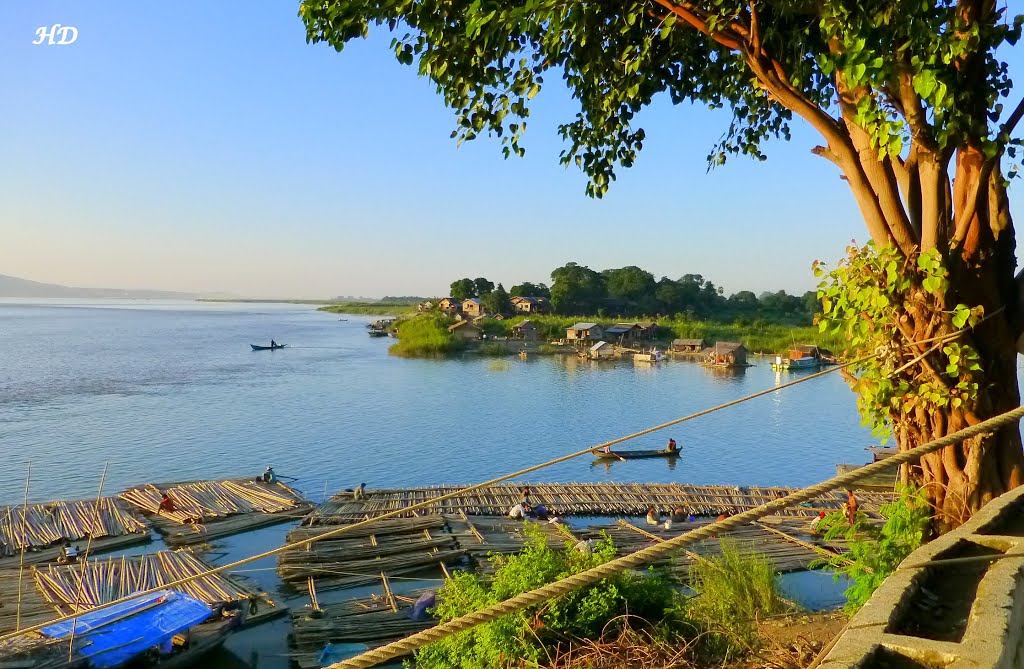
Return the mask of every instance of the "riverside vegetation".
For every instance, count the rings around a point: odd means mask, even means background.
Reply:
[[[625,631],[641,629],[648,639],[686,649],[687,658],[721,663],[758,649],[757,620],[783,611],[785,604],[778,594],[776,575],[762,558],[743,558],[729,542],[722,542],[723,555],[698,562],[692,576],[693,597],[678,590],[663,573],[653,568],[640,572],[624,572],[536,607],[513,613],[426,646],[418,652],[415,665],[421,669],[500,669],[513,666],[551,666],[553,658],[591,639],[620,635]],[[581,551],[570,542],[559,548],[550,546],[544,534],[531,522],[524,525],[527,542],[521,554],[489,557],[495,574],[487,579],[464,572],[447,581],[438,594],[437,618],[444,622],[606,562],[615,556],[615,546],[607,536]]]

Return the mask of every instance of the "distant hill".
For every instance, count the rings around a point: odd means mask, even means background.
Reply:
[[[95,288],[83,288],[43,283],[0,274],[0,297],[39,298],[116,298],[171,299],[195,299],[195,294],[179,292],[150,290],[138,290]]]

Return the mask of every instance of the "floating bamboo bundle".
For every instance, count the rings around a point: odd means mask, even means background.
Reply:
[[[145,524],[117,506],[113,498],[102,498],[97,501],[59,501],[23,506],[0,507],[0,557],[12,556],[23,550],[31,550],[46,547],[65,541],[77,541],[90,536],[95,539],[147,533],[148,529]]]
[[[205,572],[212,568],[187,550],[160,552],[138,556],[90,560],[86,563],[71,565],[53,565],[35,571],[35,581],[44,598],[59,614],[67,615],[127,596],[133,593],[160,587],[176,580]],[[216,605],[249,599],[257,594],[253,589],[223,573],[201,577],[176,588],[210,605]]]
[[[272,514],[295,509],[302,505],[301,499],[289,488],[281,484],[269,484],[247,480],[224,480],[195,482],[173,485],[163,490],[151,484],[131,489],[120,494],[121,498],[148,513],[155,514],[179,524],[194,523],[218,519],[237,514],[256,513]],[[172,512],[159,510],[163,491],[168,494],[176,510]]]
[[[702,486],[677,484],[606,483],[547,483],[529,485],[531,492],[530,501],[562,515],[596,516],[643,515],[651,504],[664,513],[681,506],[691,515],[710,516],[750,509],[795,492],[796,488],[731,486]],[[424,488],[367,490],[364,499],[355,499],[349,494],[337,495],[314,511],[303,524],[310,526],[345,524],[399,510],[461,490],[458,485]],[[505,515],[521,498],[523,484],[498,484],[438,502],[424,511],[436,514]],[[808,504],[787,509],[783,515],[798,517],[814,516],[821,510],[839,510],[845,501],[845,494],[836,492],[824,495]],[[859,491],[860,509],[876,516],[880,505],[893,499],[893,493]]]

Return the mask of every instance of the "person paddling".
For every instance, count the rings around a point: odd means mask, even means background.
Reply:
[[[668,453],[677,453],[678,449],[676,442],[673,438],[670,438],[666,449]]]

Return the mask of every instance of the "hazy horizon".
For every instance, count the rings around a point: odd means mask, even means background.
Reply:
[[[549,84],[536,99],[523,159],[502,160],[499,141],[485,137],[458,148],[448,137],[455,121],[430,82],[396,62],[382,31],[337,53],[328,47],[306,45],[304,28],[290,4],[238,2],[115,6],[93,1],[10,3],[0,6],[0,86],[10,101],[0,176],[0,273],[46,283],[89,288],[118,288],[230,294],[243,297],[324,299],[338,295],[442,295],[458,277],[486,277],[497,283],[550,282],[549,271],[571,260],[598,269],[637,265],[659,276],[702,274],[730,293],[740,290],[802,292],[814,288],[811,261],[838,259],[851,239],[869,239],[851,195],[834,166],[809,152],[821,139],[797,121],[792,141],[768,144],[766,164],[739,159],[708,173],[704,156],[728,126],[730,114],[660,101],[637,117],[648,136],[635,168],[622,169],[605,200],[587,199],[581,172],[558,166],[557,122],[571,120],[576,110],[561,84]],[[77,27],[79,40],[68,46],[33,46],[37,27],[56,23]],[[1020,186],[1012,185],[1011,212],[1021,217]],[[1011,52],[1011,74],[1021,75],[1022,55]]]

